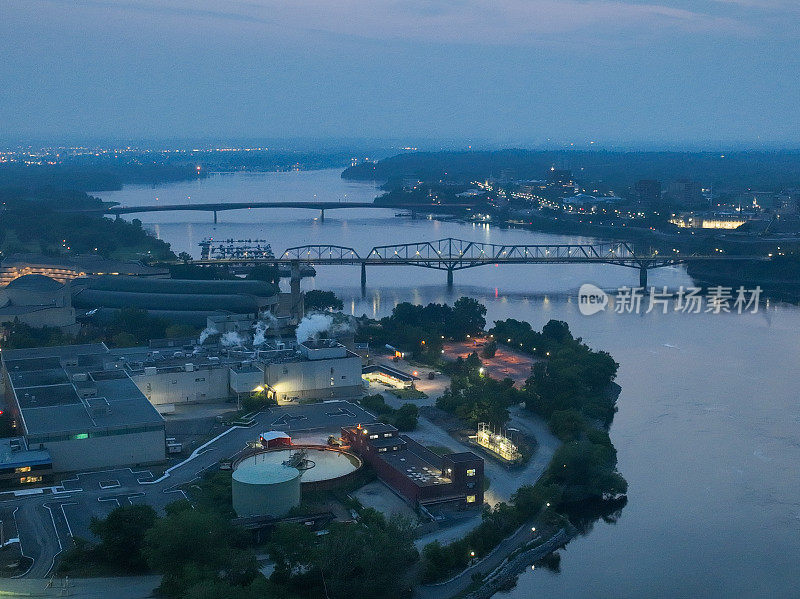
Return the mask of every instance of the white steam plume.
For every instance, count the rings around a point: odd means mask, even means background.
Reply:
[[[201,346],[204,343],[208,337],[218,334],[220,332],[212,326],[209,326],[202,331],[199,337],[199,342]]]
[[[254,331],[253,346],[259,346],[264,344],[265,340],[266,331],[275,326],[278,322],[274,315],[269,312],[264,312],[258,321],[253,326]]]
[[[322,333],[330,329],[333,324],[333,320],[330,315],[316,313],[305,316],[298,325],[296,331],[296,338],[298,343],[302,343],[310,339],[317,338]]]
[[[230,331],[223,334],[219,342],[225,347],[230,347],[243,345],[246,339],[237,332],[233,331]]]

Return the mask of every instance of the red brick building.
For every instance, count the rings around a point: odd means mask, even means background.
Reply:
[[[400,436],[396,427],[383,423],[368,424],[342,428],[342,440],[374,468],[379,477],[412,504],[425,506],[443,503],[453,503],[470,507],[483,505],[483,494],[484,463],[482,458],[471,452],[453,453],[440,457],[404,434]]]

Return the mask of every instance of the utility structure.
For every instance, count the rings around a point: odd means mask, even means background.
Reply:
[[[361,288],[365,291],[367,280],[367,266],[413,266],[447,271],[447,286],[452,288],[454,271],[492,264],[609,264],[638,269],[640,287],[646,287],[648,269],[701,260],[727,261],[768,260],[764,256],[716,254],[706,255],[662,251],[657,249],[635,247],[628,242],[619,241],[590,244],[497,244],[476,242],[451,237],[437,240],[379,246],[375,246],[363,255],[352,247],[330,244],[311,244],[288,248],[277,258],[240,257],[227,259],[196,260],[193,265],[227,265],[233,267],[248,267],[259,263],[288,264],[297,269],[300,264],[325,265],[361,265]]]

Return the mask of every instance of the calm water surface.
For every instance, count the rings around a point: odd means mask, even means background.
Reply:
[[[574,540],[563,553],[559,575],[539,569],[523,573],[515,590],[497,597],[523,598],[754,597],[800,597],[800,395],[797,384],[800,368],[800,309],[772,302],[755,315],[616,314],[580,315],[575,302],[576,289],[587,281],[609,289],[638,283],[638,272],[615,266],[523,266],[483,267],[456,272],[453,292],[444,289],[445,273],[410,267],[369,268],[367,294],[361,297],[358,267],[319,267],[317,277],[303,281],[306,288],[335,289],[351,314],[385,315],[399,302],[452,301],[462,295],[475,296],[487,305],[489,321],[513,317],[540,327],[551,318],[563,319],[593,347],[609,350],[620,364],[618,380],[623,389],[611,434],[619,455],[619,468],[629,483],[629,501],[616,524],[597,523],[588,535]],[[452,237],[498,243],[568,243],[588,240],[450,222],[400,219],[389,210],[327,212],[323,223],[312,210],[271,210],[222,212],[216,228],[209,214],[185,212],[138,216],[160,237],[170,242],[175,250],[199,254],[197,244],[203,238],[266,238],[279,255],[285,248],[306,243],[333,243],[353,247],[364,255],[372,246]],[[98,196],[129,205],[183,201],[298,200],[370,201],[378,191],[370,184],[342,182],[337,171],[223,175],[196,182],[152,187],[134,186]],[[692,283],[680,267],[651,272],[650,284],[675,287]]]

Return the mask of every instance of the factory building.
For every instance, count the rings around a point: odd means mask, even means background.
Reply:
[[[362,369],[360,356],[352,352],[336,341],[329,339],[307,341],[297,345],[296,350],[290,353],[276,351],[273,357],[265,356],[266,352],[260,352],[259,360],[264,370],[264,382],[267,389],[280,404],[298,400],[315,399],[353,398],[361,395],[362,387],[361,377]]]
[[[25,443],[26,451],[45,451],[50,457],[53,472],[76,471],[157,463],[165,460],[165,435],[164,420],[130,378],[123,362],[102,344],[94,344],[10,350],[2,351],[2,389],[5,405]]]
[[[450,503],[468,507],[480,506],[483,502],[484,464],[483,459],[471,452],[453,453],[440,457],[406,435],[400,435],[394,426],[382,422],[341,428],[343,441],[373,467],[380,478],[413,505],[429,506],[437,504]]]
[[[185,345],[163,348],[158,341],[151,342],[151,347],[118,348],[110,351],[149,401],[163,413],[171,413],[177,405],[226,400],[257,392],[265,392],[280,404],[303,400],[319,400],[335,398],[353,398],[361,395],[361,358],[333,340],[309,341],[305,344],[281,343],[228,347],[218,344],[198,345],[195,340],[189,340]]]
[[[151,315],[168,318],[174,321],[200,326],[206,324],[208,317],[227,312],[246,315],[255,320],[260,313],[266,311],[277,313],[279,296],[271,284],[259,281],[241,280],[192,280],[148,278],[124,276],[104,276],[85,279],[75,282],[74,304],[76,308],[99,310],[98,318],[107,317],[122,308],[135,308],[147,310]]]

